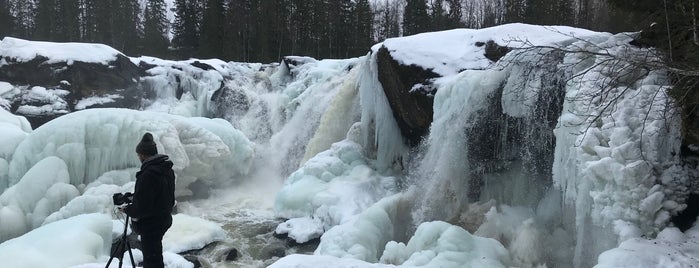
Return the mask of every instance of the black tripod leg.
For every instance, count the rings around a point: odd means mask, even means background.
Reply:
[[[132,252],[130,244],[130,243],[127,239],[126,244],[129,255],[131,261],[132,267],[136,267],[136,266]]]
[[[119,241],[118,246],[111,251],[111,256],[109,260],[105,266],[105,268],[108,268],[114,258],[119,258],[119,268],[121,268],[123,264],[123,253],[122,247],[125,247],[126,250],[128,250],[132,265],[132,267],[136,267],[131,248],[127,235],[129,217],[127,214],[121,241]],[[120,253],[122,256],[116,256]]]

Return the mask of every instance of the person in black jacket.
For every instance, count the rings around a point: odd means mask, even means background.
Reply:
[[[147,268],[164,267],[162,252],[162,238],[172,224],[172,213],[175,202],[174,192],[175,186],[175,175],[172,168],[173,164],[166,155],[158,154],[156,144],[151,133],[145,133],[136,149],[139,159],[142,163],[140,171],[136,173],[136,182],[132,203],[121,210],[132,218],[132,226],[135,232],[140,235],[144,258],[143,267]]]

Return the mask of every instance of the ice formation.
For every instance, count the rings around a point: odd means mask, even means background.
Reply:
[[[153,133],[161,153],[169,155],[175,166],[177,178],[177,191],[179,195],[188,194],[187,186],[193,182],[199,180],[212,185],[224,183],[248,172],[253,153],[251,144],[244,135],[232,127],[228,122],[218,119],[187,118],[155,112],[145,112],[122,109],[88,109],[63,116],[44,125],[31,132],[18,146],[9,166],[9,186],[14,185],[29,168],[42,159],[51,156],[57,156],[67,163],[71,185],[82,187],[95,180],[107,171],[139,166],[133,150],[145,131]]]

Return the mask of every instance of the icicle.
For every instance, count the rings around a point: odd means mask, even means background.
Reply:
[[[407,148],[404,141],[397,123],[394,117],[388,101],[381,84],[378,79],[378,66],[376,60],[376,53],[370,53],[362,64],[359,79],[360,102],[362,111],[361,121],[365,148],[375,148],[378,169],[383,170],[391,168],[393,164],[400,160]]]

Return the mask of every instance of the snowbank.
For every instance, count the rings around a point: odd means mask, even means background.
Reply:
[[[594,268],[625,268],[648,267],[699,267],[699,229],[696,225],[684,233],[680,232],[679,229],[672,227],[667,228],[660,232],[655,239],[649,239],[637,237],[624,241],[619,247],[607,251],[601,254],[598,259],[598,263]]]
[[[371,50],[376,51],[383,45],[389,50],[392,57],[400,63],[407,66],[414,64],[433,71],[442,76],[448,76],[456,74],[466,69],[485,69],[493,63],[485,57],[485,43],[491,40],[499,45],[517,48],[529,45],[545,45],[562,44],[566,41],[581,38],[587,39],[596,38],[608,38],[611,34],[595,32],[583,29],[564,26],[545,26],[514,23],[481,29],[458,29],[436,32],[423,33],[405,37],[391,38],[373,46]]]
[[[207,220],[183,214],[173,215],[173,225],[168,230],[163,238],[163,250],[169,252],[178,253],[193,250],[200,249],[209,244],[216,241],[221,241],[226,238],[226,234],[222,227],[217,224]]]
[[[0,263],[5,267],[21,268],[52,267],[69,267],[85,263],[95,262],[109,255],[112,231],[112,220],[104,214],[85,214],[41,227],[25,235],[0,244]]]
[[[29,41],[11,37],[5,37],[0,42],[0,56],[20,62],[25,62],[34,59],[38,56],[47,57],[46,63],[49,64],[61,62],[67,62],[69,66],[73,61],[78,61],[90,63],[107,64],[111,61],[115,60],[117,56],[122,53],[106,45],[100,44],[78,43],[61,43],[49,42]]]

